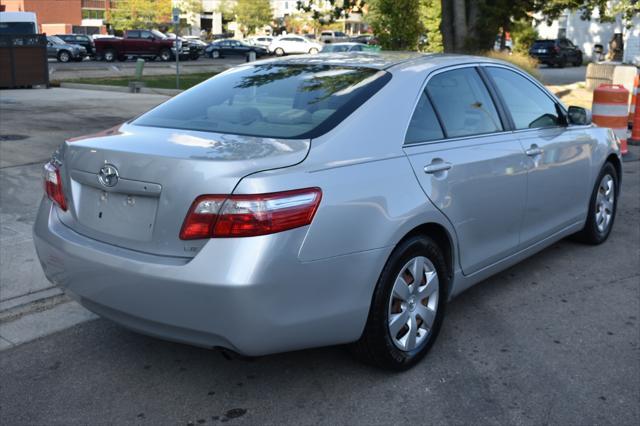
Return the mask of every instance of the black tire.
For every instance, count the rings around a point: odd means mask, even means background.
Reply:
[[[274,50],[274,54],[279,57],[282,56],[286,55],[285,54],[284,50],[281,48],[279,47]]]
[[[309,49],[308,53],[311,54],[315,54],[319,53],[318,49],[316,48],[313,48]]]
[[[170,50],[168,49],[162,49],[159,53],[159,55],[158,55],[161,61],[166,62],[170,61],[172,55]]]
[[[559,68],[563,68],[566,67],[567,62],[566,57],[563,56],[558,60],[557,65]]]
[[[66,63],[70,61],[72,57],[70,52],[66,50],[60,50],[57,55],[57,59],[59,62]]]
[[[581,231],[574,235],[574,239],[587,244],[596,245],[601,244],[606,241],[609,236],[614,224],[617,211],[617,204],[619,196],[619,178],[616,169],[611,162],[607,162],[603,167],[597,179],[590,199],[587,219],[584,227]],[[607,227],[601,231],[597,224],[597,208],[598,210],[597,199],[600,185],[606,175],[612,176],[613,181],[614,195],[612,216]]]
[[[112,62],[115,61],[117,57],[116,52],[112,49],[108,49],[104,51],[103,56],[104,60],[108,62]]]
[[[212,50],[210,54],[211,59],[217,59],[221,58],[221,55],[219,50]]]
[[[579,55],[574,63],[574,66],[578,67],[582,65],[583,61],[583,59],[582,55]]]
[[[356,358],[366,363],[389,370],[400,371],[409,369],[422,359],[430,349],[435,341],[439,332],[445,312],[448,283],[448,276],[446,264],[442,251],[439,247],[431,238],[424,236],[414,236],[405,240],[398,245],[389,258],[380,276],[374,292],[366,325],[362,335],[358,341],[350,345],[351,351]],[[431,330],[424,340],[413,351],[403,351],[394,344],[389,328],[389,317],[390,303],[395,280],[409,261],[418,256],[426,257],[434,266],[438,276],[438,298],[435,318]]]
[[[125,55],[119,55],[117,58],[118,61],[123,62],[127,61],[128,57]]]

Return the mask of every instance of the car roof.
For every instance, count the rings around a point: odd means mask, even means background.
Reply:
[[[404,69],[429,68],[471,63],[483,63],[510,64],[506,62],[485,57],[453,54],[438,54],[430,53],[383,51],[381,52],[331,52],[307,55],[301,55],[285,57],[264,61],[269,63],[300,64],[316,65],[321,64],[343,66],[359,66],[383,70],[399,71]]]

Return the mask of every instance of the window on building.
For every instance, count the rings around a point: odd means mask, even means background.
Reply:
[[[82,12],[82,18],[85,19],[100,19],[104,20],[105,15],[105,11],[103,10],[91,9],[83,9]]]

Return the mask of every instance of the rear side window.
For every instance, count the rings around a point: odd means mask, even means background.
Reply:
[[[241,67],[215,77],[157,107],[133,122],[137,125],[206,131],[264,137],[287,138],[313,138],[329,131],[385,85],[392,76],[383,71],[362,67],[349,67],[322,65],[270,64]]]
[[[516,129],[540,128],[547,127],[554,127],[561,124],[561,118],[559,117],[555,102],[532,82],[515,72],[503,68],[489,67],[486,70],[494,82],[503,99],[505,104],[511,115]]]
[[[503,130],[500,119],[492,100],[481,78],[474,68],[463,68],[438,74],[431,79],[427,86],[428,93],[441,120],[447,137],[457,137],[489,133]]]
[[[432,106],[425,92],[423,92],[418,102],[405,137],[405,143],[409,144],[429,141],[443,139],[444,135]]]
[[[125,34],[127,34],[127,38],[140,38],[140,31],[129,31]]]

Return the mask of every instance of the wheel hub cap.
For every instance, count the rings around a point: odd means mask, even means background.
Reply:
[[[431,261],[425,257],[420,256],[412,259],[401,269],[395,281],[391,294],[388,311],[388,329],[395,346],[403,351],[412,351],[425,342],[431,332],[435,319],[438,306],[439,284],[437,273],[435,268]]]
[[[615,202],[615,187],[613,179],[610,175],[605,175],[600,182],[597,195],[596,202],[595,220],[598,231],[602,233],[608,229],[611,223],[613,217]]]

